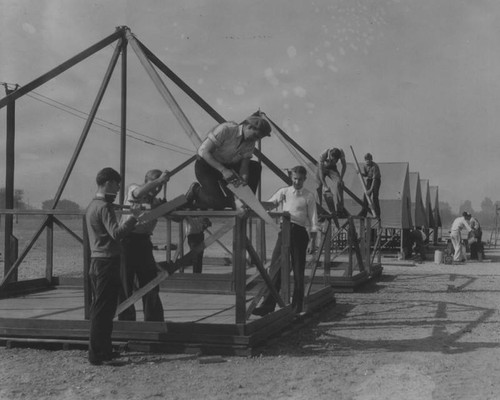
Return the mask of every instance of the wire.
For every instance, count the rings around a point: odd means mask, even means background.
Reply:
[[[186,155],[193,155],[195,151],[160,139],[155,138],[127,128],[126,131],[150,140],[144,140],[129,134],[125,134],[130,138],[153,146],[157,146],[164,149]],[[37,92],[33,91],[26,94],[28,97],[60,110],[81,119],[85,119],[86,120],[89,114]],[[94,121],[95,124],[105,128],[116,134],[121,134],[120,127],[119,125],[105,120],[101,118],[96,117]],[[11,89],[16,90],[21,86],[17,84],[5,82],[0,82],[6,89]],[[32,93],[36,95],[50,101],[50,102],[43,100],[32,95]],[[62,106],[60,107],[54,104]],[[103,125],[107,124],[111,126]],[[156,144],[152,142],[157,142]]]
[[[82,111],[46,96],[33,91],[26,94],[28,97],[60,110],[81,119],[86,119],[90,115],[83,111]],[[152,137],[130,129],[126,131],[150,140],[144,140],[130,134],[126,134],[128,137],[147,144],[186,155],[192,155],[195,151],[158,139]],[[120,126],[114,123],[105,120],[101,118],[96,117],[94,123],[111,131],[117,134],[121,134]],[[31,93],[32,93],[42,98],[35,97]],[[111,125],[107,127],[105,124]],[[154,141],[158,142],[155,145]],[[49,102],[43,99],[49,100]]]

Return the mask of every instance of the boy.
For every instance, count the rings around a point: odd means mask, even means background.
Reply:
[[[137,216],[140,211],[136,208],[132,209],[133,216],[121,225],[118,224],[112,204],[120,187],[121,178],[119,173],[114,169],[107,167],[98,172],[96,177],[97,191],[95,196],[88,206],[86,212],[86,219],[91,255],[91,263],[89,272],[92,300],[90,311],[89,351],[88,356],[89,362],[94,365],[100,365],[110,362],[113,356],[111,337],[113,326],[113,320],[117,305],[118,295],[121,288],[120,275],[120,247],[119,240],[134,228],[137,222]]]

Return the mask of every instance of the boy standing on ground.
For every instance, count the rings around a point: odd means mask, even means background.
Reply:
[[[90,311],[89,351],[88,356],[89,362],[94,365],[99,365],[111,361],[113,356],[111,336],[113,327],[113,319],[116,311],[119,292],[121,288],[120,275],[120,247],[119,240],[136,226],[139,210],[133,209],[133,217],[119,225],[112,205],[120,188],[121,177],[117,171],[108,167],[99,171],[96,177],[97,193],[88,206],[86,212],[86,219],[91,255],[91,263],[89,272],[92,300]]]
[[[465,229],[468,233],[472,231],[472,229],[469,224],[471,214],[464,211],[461,217],[457,217],[453,222],[450,231],[450,238],[454,248],[454,253],[453,262],[462,262],[466,260],[465,254],[463,254],[461,246],[461,230]]]

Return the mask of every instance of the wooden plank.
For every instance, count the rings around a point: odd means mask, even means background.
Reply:
[[[164,216],[170,213],[183,205],[187,202],[185,195],[179,195],[179,196],[167,202],[162,204],[148,212],[141,214],[138,219],[138,223],[142,223],[154,220]]]
[[[275,287],[271,279],[259,258],[257,253],[247,238],[247,250],[251,258],[252,262],[256,267],[260,275],[263,279],[268,289],[271,293],[280,307],[285,307],[285,304]]]
[[[255,195],[249,186],[241,184],[235,185],[234,183],[228,182],[227,186],[235,195],[239,199],[246,205],[251,209],[263,220],[279,233],[280,227],[274,220],[267,212]]]
[[[197,149],[202,142],[200,137],[171,93],[149,60],[144,53],[141,47],[137,42],[134,36],[128,30],[125,34],[128,41],[142,65],[151,79],[162,97],[193,144]]]
[[[233,249],[234,264],[233,269],[235,292],[236,292],[235,301],[235,323],[244,323],[246,320],[246,258],[247,239],[246,234],[247,219],[244,215],[240,217],[236,217],[236,225],[234,230]]]
[[[14,282],[7,284],[5,288],[0,291],[0,298],[8,298],[15,297],[21,295],[26,295],[30,293],[40,292],[49,290],[53,290],[56,282],[50,282],[45,278],[37,278],[18,282]]]

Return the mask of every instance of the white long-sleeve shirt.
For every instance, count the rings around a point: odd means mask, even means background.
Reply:
[[[290,213],[291,218],[291,222],[306,228],[310,232],[318,232],[318,220],[316,202],[314,195],[308,190],[304,188],[297,190],[292,186],[279,189],[268,201],[279,205],[282,211]]]
[[[452,224],[451,229],[451,233],[459,233],[461,230],[466,229],[468,233],[472,230],[469,224],[466,219],[462,216],[463,217],[457,217]]]

